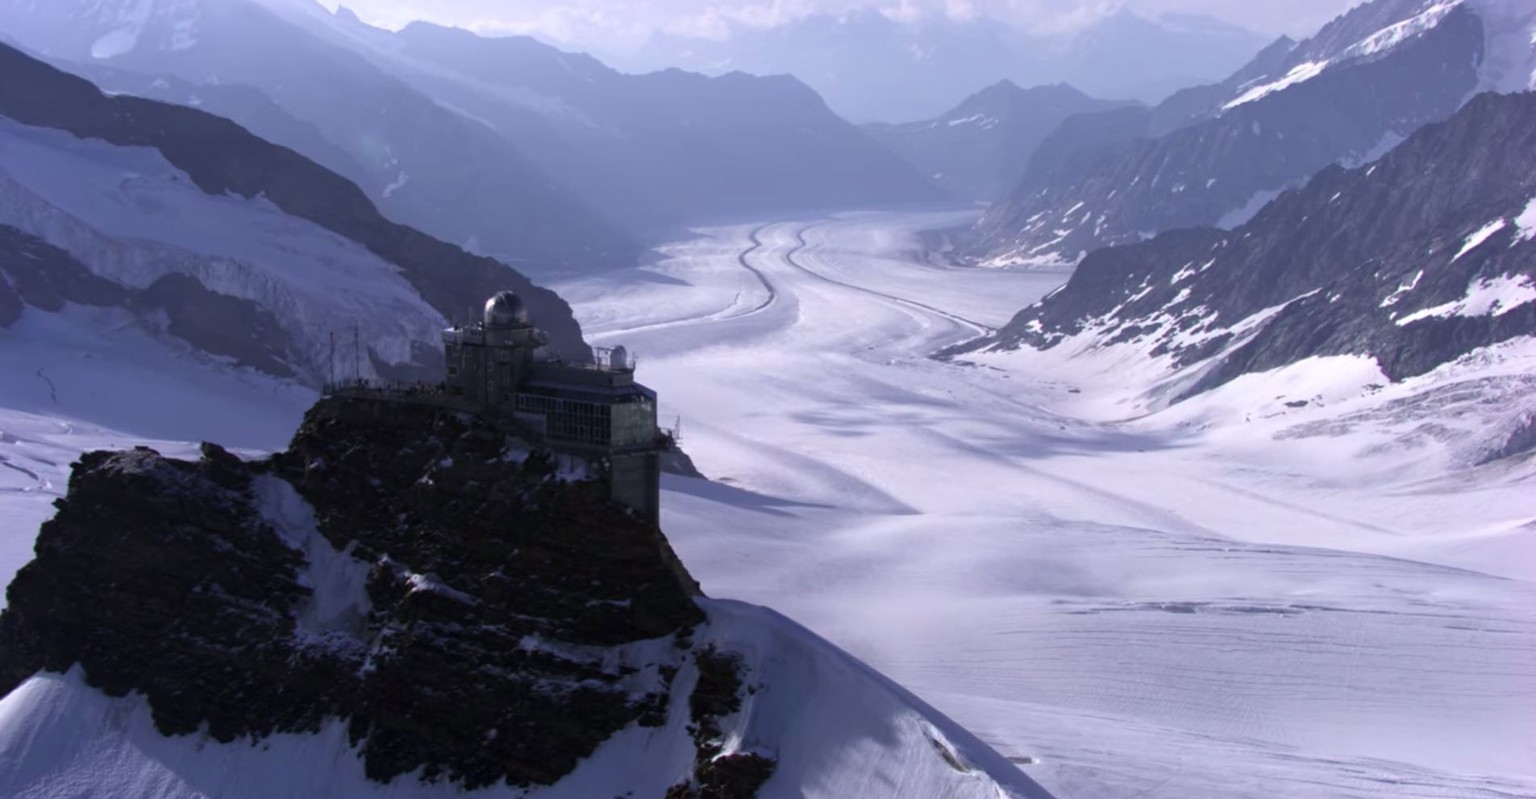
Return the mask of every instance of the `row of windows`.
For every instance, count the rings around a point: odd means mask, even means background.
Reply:
[[[648,399],[617,405],[594,403],[519,393],[516,398],[516,409],[519,413],[536,414],[545,417],[545,435],[554,440],[601,445],[628,445],[648,443],[654,439],[656,432],[654,403]]]

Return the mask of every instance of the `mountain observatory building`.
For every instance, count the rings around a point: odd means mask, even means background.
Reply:
[[[334,387],[332,394],[428,403],[480,413],[502,429],[534,446],[602,465],[614,500],[631,508],[654,523],[659,523],[660,455],[674,444],[674,434],[657,427],[657,393],[635,381],[635,362],[624,348],[596,349],[593,362],[572,363],[549,356],[546,335],[531,324],[523,301],[512,291],[502,291],[486,301],[482,321],[447,328],[442,334],[447,371],[441,387],[403,392],[362,384]]]

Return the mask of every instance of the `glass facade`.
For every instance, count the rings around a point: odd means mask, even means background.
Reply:
[[[654,399],[643,394],[629,394],[617,396],[581,396],[582,392],[549,392],[525,390],[516,394],[516,413],[543,416],[545,434],[550,440],[602,447],[622,447],[654,443],[657,432]]]

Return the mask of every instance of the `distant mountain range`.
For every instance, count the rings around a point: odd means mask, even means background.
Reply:
[[[852,121],[900,123],[937,117],[975,89],[1005,78],[1023,86],[1066,82],[1097,96],[1157,101],[1181,87],[1222,78],[1251,58],[1268,41],[1258,34],[1206,17],[1173,14],[1154,20],[1121,10],[1070,36],[1051,38],[1032,36],[998,20],[984,16],[966,20],[932,16],[902,22],[873,9],[842,15],[815,15],[772,28],[739,28],[722,40],[661,34],[636,54],[606,56],[616,65],[633,72],[676,67],[713,74],[737,70],[758,74],[791,74],[815,88],[834,110]]]
[[[1024,89],[1009,81],[1001,81],[969,97],[953,109],[934,119],[897,125],[872,122],[861,127],[868,134],[898,154],[957,197],[988,202],[1003,199],[1022,178],[1030,160],[1039,145],[1066,120],[1075,115],[1136,106],[1134,102],[1093,99],[1065,83]]]
[[[973,345],[994,350],[1068,347],[1074,353],[1129,348],[1167,366],[1174,382],[1165,390],[1175,400],[1219,386],[1246,374],[1276,369],[1316,356],[1357,355],[1374,358],[1386,378],[1394,381],[1421,375],[1482,347],[1536,333],[1536,93],[1484,93],[1446,121],[1424,127],[1377,162],[1351,169],[1328,167],[1300,189],[1285,192],[1245,224],[1230,231],[1206,229],[1171,231],[1143,243],[1100,249],[1087,257],[1064,288],[1020,313],[994,338]],[[1536,446],[1535,428],[1526,432],[1526,446]]]
[[[456,244],[538,272],[626,263],[646,231],[705,216],[930,201],[944,196],[934,185],[831,112],[812,90],[790,78],[758,78],[737,74],[711,78],[674,71],[642,77],[620,74],[589,57],[569,54],[526,38],[486,39],[458,30],[417,23],[397,33],[369,27],[344,9],[334,14],[310,0],[60,0],[42,5],[25,0],[0,0],[6,36],[115,92],[140,93],[213,111],[304,154],[357,182],[387,215]]]
[[[972,256],[993,265],[1072,264],[1099,247],[1137,241],[1162,231],[1191,226],[1240,224],[1281,191],[1298,185],[1329,164],[1371,161],[1424,124],[1446,118],[1479,90],[1525,90],[1536,77],[1536,5],[1508,0],[1433,2],[1426,0],[1374,0],[1340,17],[1305,42],[1278,41],[1222,83],[1186,90],[1149,109],[1123,109],[1072,118],[1039,146],[1028,170],[1007,201],[992,207],[977,227]]]
[[[623,75],[588,56],[565,53],[526,37],[487,38],[457,29],[415,22],[396,33],[369,27],[344,10],[331,17],[309,3],[298,16],[315,21],[337,44],[358,53],[430,98],[499,133],[584,201],[621,223],[640,229],[718,216],[933,201],[943,196],[935,186],[830,111],[814,91],[793,78],[731,73],[712,78],[676,70],[640,75]]]

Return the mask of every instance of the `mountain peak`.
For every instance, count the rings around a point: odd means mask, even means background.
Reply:
[[[340,22],[347,25],[355,25],[360,26],[366,24],[354,11],[345,5],[337,6],[333,16]]]

